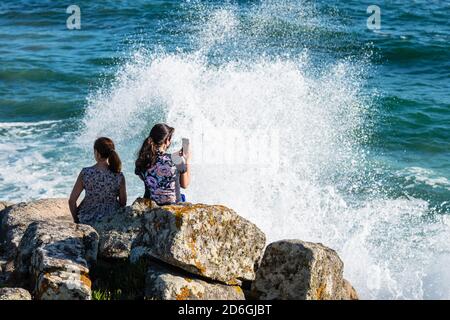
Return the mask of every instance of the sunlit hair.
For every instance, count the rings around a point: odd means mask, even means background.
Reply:
[[[96,140],[94,144],[94,148],[99,154],[101,158],[108,160],[110,170],[115,173],[120,173],[122,168],[122,164],[118,154],[115,150],[115,146],[112,140],[106,137],[101,137]]]
[[[135,163],[135,172],[138,174],[145,171],[148,168],[155,164],[156,160],[157,152],[161,150],[162,145],[171,139],[175,129],[165,124],[160,123],[153,126],[148,137],[144,141],[141,147],[139,152],[138,157]]]

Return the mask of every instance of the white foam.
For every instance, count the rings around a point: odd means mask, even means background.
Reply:
[[[421,183],[429,186],[433,188],[442,187],[450,191],[450,180],[443,176],[438,175],[435,171],[430,169],[419,167],[407,167],[397,172],[397,175],[406,179],[406,181],[412,183],[413,186],[418,183]]]
[[[0,192],[2,199],[15,202],[47,197],[68,196],[69,189],[73,183],[78,167],[73,163],[80,163],[79,152],[71,142],[73,133],[65,131],[64,121],[40,121],[38,122],[20,122],[0,123],[0,162],[2,166],[0,172]]]
[[[56,124],[62,122],[59,120],[44,120],[46,121],[28,122],[0,122],[0,128],[14,128],[18,127],[23,128],[36,127],[44,125],[49,125]]]

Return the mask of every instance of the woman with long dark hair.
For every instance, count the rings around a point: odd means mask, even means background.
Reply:
[[[186,154],[186,149],[184,153],[185,161],[175,165],[170,154],[166,153],[171,143],[171,139],[174,132],[174,128],[162,123],[155,125],[151,130],[149,135],[144,141],[140,149],[138,157],[135,163],[135,173],[144,181],[145,187],[145,198],[151,199],[159,205],[178,203],[182,201],[180,188],[187,188],[190,181],[190,153]],[[182,150],[179,155],[183,154]]]
[[[121,171],[122,163],[115,149],[114,143],[110,138],[102,137],[95,141],[94,146],[94,155],[96,162],[93,166],[82,169],[74,186],[69,201],[69,205],[74,221],[86,224],[90,224],[104,217],[115,213],[121,207],[125,207],[127,200],[125,177]],[[83,189],[85,192],[85,197],[78,207],[77,201]]]

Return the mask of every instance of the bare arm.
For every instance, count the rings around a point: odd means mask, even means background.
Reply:
[[[191,152],[189,152],[186,156],[186,161],[185,166],[186,164],[186,170],[185,172],[180,174],[180,186],[185,189],[189,186],[190,180],[190,168],[191,156]]]
[[[80,173],[77,179],[72,191],[68,202],[71,213],[74,220],[74,222],[78,223],[79,222],[77,212],[77,201],[80,195],[84,188],[82,180],[81,173]]]
[[[186,170],[184,173],[180,174],[180,186],[185,189],[189,186],[190,180],[190,164],[187,164],[186,162]]]
[[[127,198],[126,183],[125,178],[123,175],[122,178],[120,185],[119,198],[119,203],[121,207],[125,207],[127,203]]]

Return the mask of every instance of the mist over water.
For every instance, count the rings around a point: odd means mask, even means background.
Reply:
[[[387,84],[373,80],[383,76],[375,62],[379,60],[374,45],[360,40],[340,12],[318,1],[264,1],[259,2],[218,4],[214,2],[186,1],[179,7],[166,9],[172,13],[150,32],[133,37],[123,59],[114,67],[114,73],[100,87],[91,89],[85,101],[86,107],[82,115],[70,119],[22,123],[0,122],[1,148],[0,162],[6,170],[0,173],[0,193],[15,201],[38,197],[67,196],[80,168],[92,164],[92,142],[100,135],[113,138],[122,158],[131,200],[143,193],[141,182],[133,175],[136,152],[155,122],[165,122],[176,128],[172,151],[180,147],[181,137],[191,138],[193,152],[192,184],[186,192],[188,201],[227,205],[258,225],[267,234],[268,242],[292,238],[322,243],[336,250],[344,261],[345,276],[364,299],[415,299],[450,298],[449,250],[450,228],[447,199],[450,185],[439,167],[424,169],[424,164],[409,163],[403,154],[392,160],[386,155],[391,148],[395,150],[409,139],[399,139],[391,132],[380,138],[379,126],[386,123],[384,97],[378,91]],[[408,133],[411,114],[401,114],[391,130]],[[154,40],[154,34],[170,34],[149,45],[147,36]],[[24,175],[31,178],[25,188],[19,183]],[[176,28],[172,26],[174,17],[178,18]],[[399,97],[387,97],[392,101],[398,101]]]

